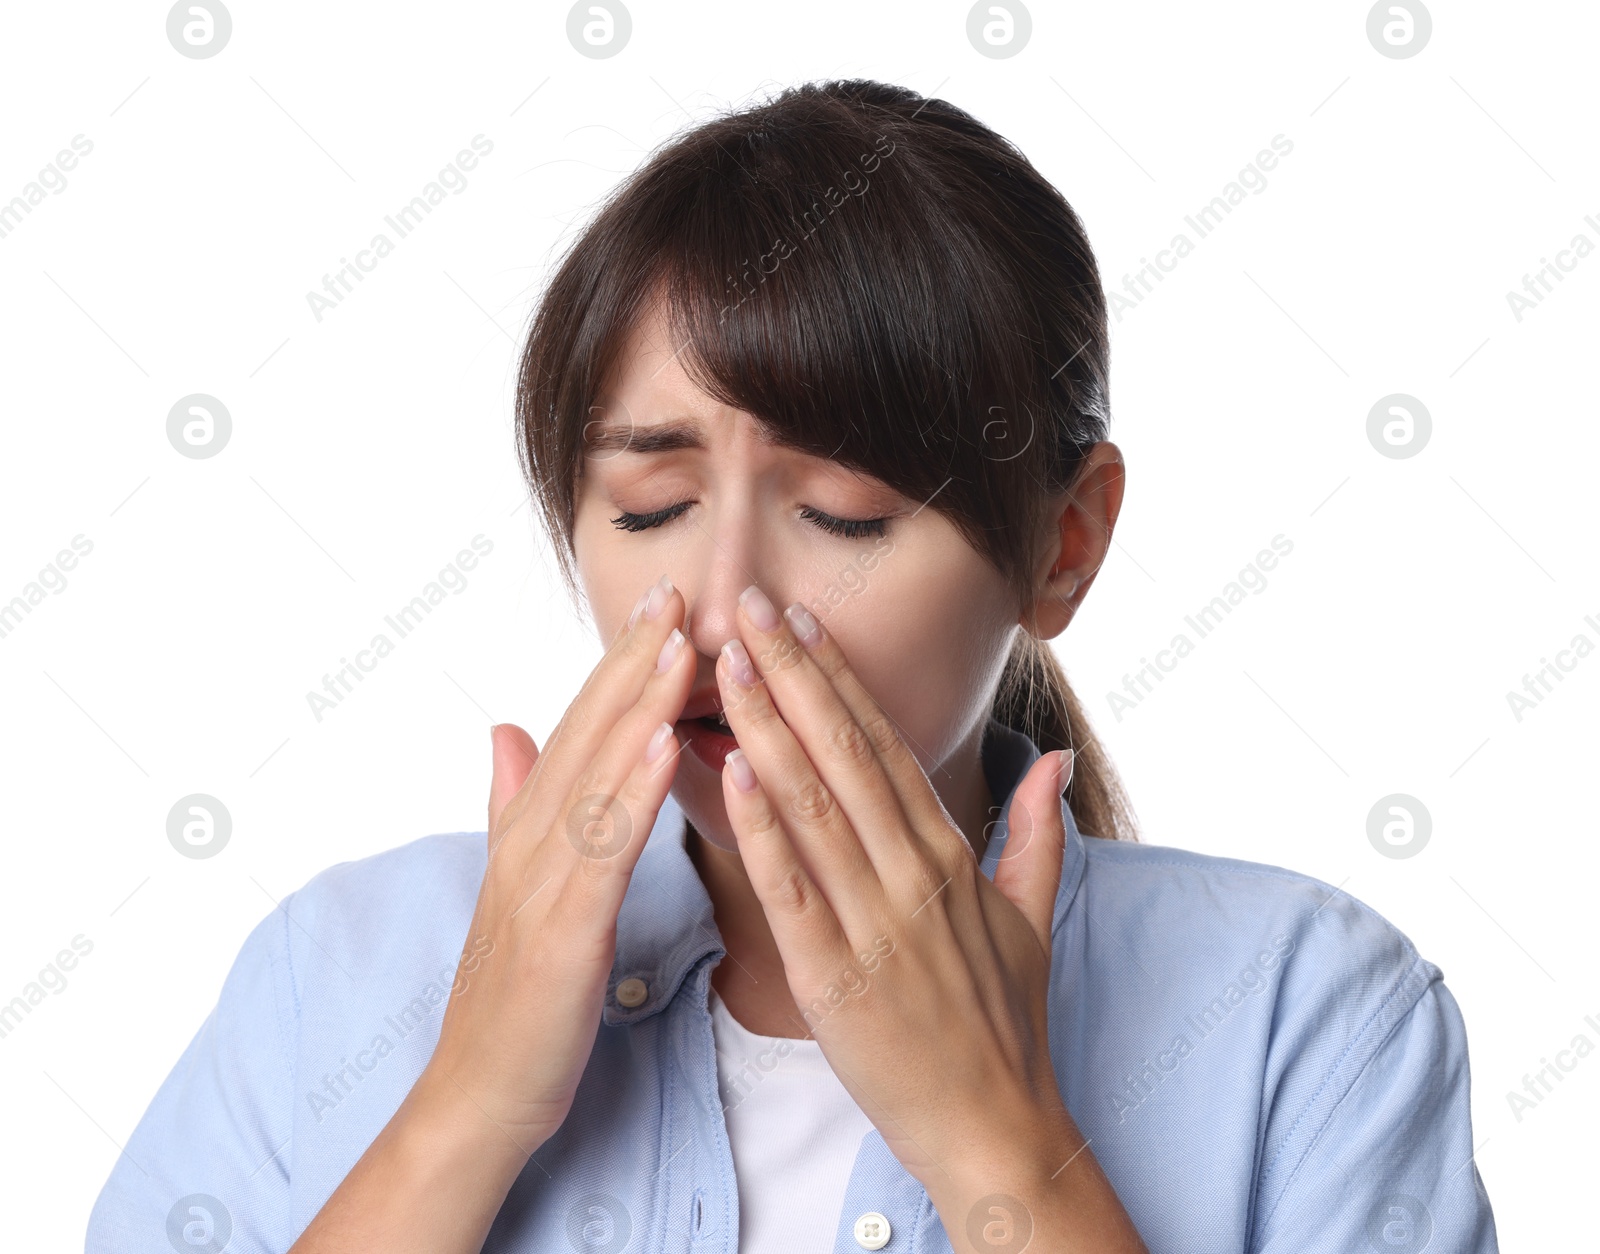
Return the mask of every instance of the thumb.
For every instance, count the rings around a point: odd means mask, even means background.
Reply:
[[[1042,755],[1015,790],[1007,815],[1007,839],[992,880],[1032,925],[1042,947],[1049,953],[1051,945],[1051,930],[1064,853],[1065,829],[1062,814],[1062,796],[1073,772],[1074,754],[1068,749]]]
[[[491,840],[507,804],[522,788],[538,759],[539,751],[531,736],[520,726],[508,722],[491,726],[492,758],[492,778],[488,809],[488,830]]]

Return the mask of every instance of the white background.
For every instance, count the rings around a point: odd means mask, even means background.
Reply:
[[[79,533],[94,550],[0,645],[0,760],[6,804],[0,1002],[10,1000],[79,933],[94,950],[0,1046],[8,1249],[72,1249],[122,1142],[210,1007],[243,936],[315,871],[435,832],[482,828],[491,720],[520,722],[542,742],[600,651],[560,588],[523,496],[509,418],[523,322],[556,254],[616,180],[680,127],[805,78],[875,76],[948,98],[1016,142],[1081,213],[1111,289],[1281,133],[1293,153],[1114,330],[1113,430],[1131,471],[1117,544],[1078,620],[1055,644],[1133,796],[1148,841],[1293,867],[1371,903],[1442,967],[1469,1026],[1477,1157],[1506,1249],[1548,1249],[1590,1232],[1600,1055],[1587,1058],[1519,1122],[1506,1096],[1597,1018],[1594,771],[1600,656],[1590,655],[1519,722],[1505,696],[1581,632],[1599,646],[1593,374],[1600,256],[1588,257],[1519,322],[1505,296],[1600,216],[1593,82],[1596,6],[1433,3],[1431,42],[1407,60],[1374,51],[1363,4],[1035,5],[1030,44],[1008,60],[976,53],[961,4],[632,5],[632,41],[609,60],[579,55],[557,5],[347,6],[235,2],[229,46],[204,61],[174,51],[160,4],[11,5],[0,36],[0,202],[11,199],[79,133],[94,149],[1,243],[0,602],[18,594]],[[495,545],[469,582],[319,723],[305,697],[480,532]],[[305,297],[480,132],[495,148],[452,196],[319,323]],[[1280,532],[1294,549],[1235,613],[1120,720],[1106,698]],[[1365,435],[1368,409],[1389,393],[1410,393],[1432,412],[1432,439],[1414,458],[1381,457]],[[179,457],[164,431],[174,401],[200,391],[226,403],[234,433],[214,459]],[[188,860],[167,843],[167,811],[196,791],[224,801],[234,832],[218,857]],[[1366,838],[1372,804],[1397,791],[1426,804],[1433,838],[1415,858],[1382,857]]]

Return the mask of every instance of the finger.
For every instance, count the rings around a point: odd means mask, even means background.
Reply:
[[[770,798],[757,777],[742,747],[729,752],[722,773],[724,803],[744,866],[763,909],[791,982],[806,986],[799,963],[810,957],[837,953],[849,947],[848,937],[822,891],[805,867]]]
[[[654,825],[660,805],[675,775],[679,745],[672,726],[681,714],[697,669],[695,652],[681,632],[674,630],[658,653],[657,664],[636,707],[619,720],[593,760],[574,781],[531,863],[528,878],[553,876],[557,885],[571,884],[576,895],[598,909],[610,900],[611,889],[622,868],[630,869]]]
[[[654,608],[651,598],[653,589],[661,584],[658,580],[658,585],[654,585],[641,594],[627,619],[620,625],[607,646],[607,654],[611,651],[637,623],[642,614],[648,609]],[[671,585],[665,573],[660,579]]]
[[[805,866],[850,935],[854,935],[882,913],[884,891],[878,872],[852,825],[773,702],[737,636],[726,642],[718,657],[716,673],[726,715],[732,731]]]
[[[1062,795],[1071,776],[1075,756],[1070,749],[1041,755],[1014,790],[1007,813],[1007,837],[992,880],[1028,920],[1046,953],[1051,951],[1051,931],[1064,854],[1065,832]]]
[[[514,826],[517,841],[547,832],[558,807],[578,774],[594,761],[604,741],[619,720],[636,707],[668,634],[683,624],[684,602],[665,575],[639,601],[632,626],[621,633],[587,678],[548,739],[523,787],[507,805],[503,821]]]
[[[835,797],[881,873],[886,876],[904,870],[904,859],[887,846],[897,834],[909,831],[906,815],[874,747],[877,736],[893,734],[892,729],[880,729],[876,736],[862,727],[829,678],[796,639],[790,623],[778,615],[761,589],[752,586],[740,598],[739,634],[764,681],[761,692],[775,707],[827,790]]]
[[[521,788],[539,757],[537,745],[527,731],[515,724],[503,723],[490,727],[492,754],[492,778],[488,809],[488,839],[492,850],[495,840],[495,834],[506,805]]]
[[[552,884],[544,891],[555,890],[547,906],[560,932],[592,937],[598,944],[590,959],[606,967],[615,959],[615,925],[635,868],[675,778],[682,745],[676,739],[671,720],[662,720],[647,739],[646,747],[617,794],[615,808],[592,811],[595,824],[580,834],[586,847],[559,886]]]
[[[950,819],[920,763],[905,743],[894,721],[885,713],[850,666],[840,645],[805,606],[796,601],[783,612],[792,634],[805,651],[815,669],[826,678],[841,701],[868,736],[883,771],[913,829],[923,834],[950,826]]]

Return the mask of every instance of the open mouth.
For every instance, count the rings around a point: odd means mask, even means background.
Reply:
[[[724,716],[720,714],[710,714],[680,720],[679,725],[684,731],[687,747],[693,755],[714,771],[721,773],[728,754],[738,748],[737,740]]]

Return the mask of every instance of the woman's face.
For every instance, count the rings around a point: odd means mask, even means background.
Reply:
[[[601,641],[611,641],[643,591],[665,572],[687,602],[685,633],[698,658],[690,700],[718,691],[715,664],[721,645],[736,634],[737,598],[750,583],[758,584],[779,611],[799,600],[834,634],[849,661],[939,790],[945,762],[981,727],[1018,623],[1007,583],[938,512],[834,461],[765,443],[751,414],[723,406],[689,381],[658,313],[644,321],[623,359],[614,385],[590,416],[588,453],[578,485],[574,541],[577,572]],[[720,774],[691,752],[681,753],[672,793],[695,829],[724,850],[737,848],[723,805]],[[645,515],[687,503],[654,527],[629,531],[613,521],[625,514]],[[670,426],[685,433],[682,447],[650,450],[649,441]],[[834,535],[825,523],[881,519],[885,522]]]

